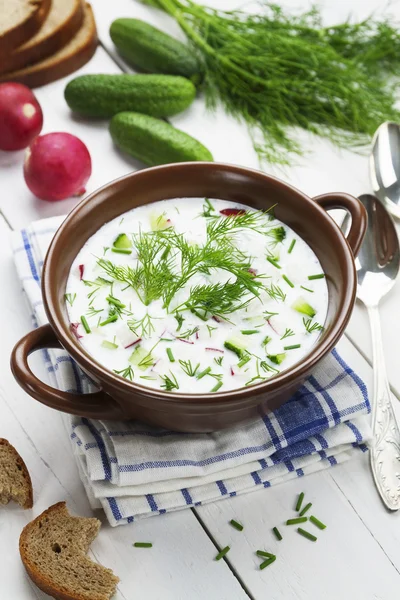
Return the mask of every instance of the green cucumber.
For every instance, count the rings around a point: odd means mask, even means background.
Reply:
[[[201,143],[187,134],[158,119],[134,112],[122,112],[111,119],[110,126],[110,132],[113,140],[117,147],[149,166],[188,161],[213,161],[212,155]]]
[[[118,235],[113,244],[113,247],[119,249],[128,249],[132,248],[132,243],[131,241],[125,233],[122,233]]]
[[[201,66],[195,54],[186,45],[142,20],[131,18],[121,18],[116,20],[111,24],[110,31],[111,38],[121,56],[132,66],[142,71],[174,75],[180,75],[192,80],[196,84],[200,83],[202,76]]]
[[[243,358],[247,353],[247,345],[245,341],[241,338],[239,336],[235,336],[228,339],[224,342],[224,347],[229,350],[233,352],[237,355],[239,359]]]
[[[278,353],[280,354],[272,355],[267,355],[268,359],[273,363],[279,365],[281,364],[286,357],[286,353]]]
[[[157,117],[165,117],[172,116],[183,111],[190,106],[195,97],[196,89],[192,82],[183,77],[168,75],[139,75],[119,74],[111,75],[96,74],[79,76],[68,83],[64,92],[65,99],[71,110],[85,116],[99,118],[110,118],[119,112],[128,111],[134,111]]]
[[[299,297],[293,302],[292,307],[293,309],[302,314],[304,314],[312,318],[315,316],[316,312],[314,308],[302,297]]]

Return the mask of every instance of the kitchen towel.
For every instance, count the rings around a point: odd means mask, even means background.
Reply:
[[[178,433],[160,429],[138,422],[107,422],[66,415],[64,419],[78,465],[79,473],[93,508],[103,508],[111,525],[127,524],[141,518],[212,502],[263,488],[336,465],[367,449],[365,443],[370,437],[369,413],[370,407],[366,386],[334,350],[318,367],[297,393],[274,413],[232,429],[208,434]],[[16,267],[34,324],[38,326],[47,322],[40,290],[41,269],[48,246],[62,218],[52,218],[39,221],[13,235],[13,248]],[[85,394],[94,389],[90,380],[63,350],[44,350],[43,354],[51,383],[61,389]]]

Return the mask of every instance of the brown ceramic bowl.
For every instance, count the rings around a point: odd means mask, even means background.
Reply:
[[[187,163],[162,166],[132,173],[103,187],[84,200],[70,213],[57,232],[48,252],[43,270],[42,292],[49,323],[33,331],[18,342],[12,354],[11,363],[14,376],[26,392],[44,404],[67,413],[102,419],[137,419],[173,430],[197,432],[207,432],[231,426],[244,420],[277,408],[295,392],[317,365],[333,348],[343,333],[352,311],[356,289],[354,258],[358,251],[366,229],[366,213],[359,201],[353,197],[342,193],[326,194],[312,199],[281,181],[258,171],[218,163]],[[85,350],[70,330],[64,295],[71,264],[83,245],[104,223],[137,206],[174,197],[202,197],[219,198],[243,203],[258,209],[265,209],[276,203],[275,216],[296,231],[310,246],[317,256],[326,274],[329,291],[329,306],[324,332],[309,354],[292,367],[264,383],[231,391],[206,394],[169,393],[124,380],[97,362]],[[28,355],[39,349],[64,347],[85,372],[98,384],[100,391],[82,396],[52,388],[39,380],[28,367]],[[347,241],[326,210],[334,208],[345,208],[353,218]]]

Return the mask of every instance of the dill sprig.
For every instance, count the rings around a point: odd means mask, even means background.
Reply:
[[[120,370],[114,370],[115,373],[123,377],[132,381],[133,381],[134,377],[134,372],[131,366],[129,366],[124,369]]]
[[[200,367],[200,363],[198,363],[195,367],[193,366],[191,361],[190,360],[184,361],[186,360],[179,360],[181,367],[185,374],[186,374],[190,377],[194,377]]]
[[[346,22],[332,27],[323,27],[319,9],[315,7],[299,14],[288,13],[276,4],[263,1],[255,15],[239,11],[223,11],[197,4],[191,0],[141,0],[167,12],[177,21],[197,54],[201,56],[205,73],[203,86],[208,106],[212,110],[220,103],[229,114],[246,123],[259,157],[273,163],[290,164],[294,154],[302,154],[301,144],[294,138],[294,129],[299,127],[311,133],[326,137],[341,147],[358,147],[367,143],[379,124],[388,120],[399,121],[400,115],[395,106],[397,83],[387,75],[397,74],[400,54],[400,34],[395,22],[389,16],[379,21],[374,15],[359,23]]]
[[[321,331],[325,328],[317,322],[312,322],[312,319],[309,319],[303,318],[303,323],[308,333],[312,333],[316,331]]]
[[[269,287],[265,285],[264,289],[267,293],[270,298],[275,300],[278,301],[284,302],[286,298],[286,294],[284,293],[280,287],[272,283]]]
[[[218,357],[216,357],[215,356],[214,361],[218,366],[222,366],[223,361],[224,357],[222,356]]]
[[[147,313],[140,319],[131,319],[127,321],[127,325],[132,332],[139,337],[144,338],[149,338],[155,330],[155,325],[154,327],[153,321],[157,317],[153,317]]]
[[[295,332],[289,328],[286,328],[285,332],[280,339],[281,340],[282,340],[295,335]]]
[[[77,295],[76,293],[66,293],[65,295],[65,299],[70,305],[72,307]]]
[[[182,326],[185,319],[180,313],[176,312],[174,316],[177,321],[178,326],[176,330],[178,332],[179,332]]]
[[[217,214],[215,214],[215,209],[208,198],[205,198],[205,203],[203,206],[203,212],[200,214],[205,218],[218,218],[221,216]]]
[[[192,329],[190,329],[182,333],[178,333],[180,334],[177,336],[179,339],[185,339],[187,340],[199,330],[199,327],[197,326]]]
[[[164,375],[160,375],[160,377],[163,382],[164,383],[160,386],[168,391],[172,391],[174,389],[179,389],[179,385],[177,380],[174,374],[170,371],[171,377],[168,377],[170,376],[166,374]]]

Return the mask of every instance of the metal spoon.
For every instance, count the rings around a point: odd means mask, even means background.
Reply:
[[[370,158],[370,177],[374,193],[395,217],[400,218],[400,126],[393,122],[385,122],[377,129],[372,142],[373,146]]]
[[[367,210],[368,216],[368,229],[356,262],[358,281],[357,296],[365,305],[368,311],[370,321],[373,351],[374,391],[372,406],[373,437],[370,450],[370,459],[373,476],[382,500],[388,509],[397,511],[400,507],[400,433],[391,402],[391,394],[386,372],[378,305],[380,301],[393,287],[399,270],[400,254],[398,238],[393,221],[383,205],[373,195],[363,195],[358,198]]]

